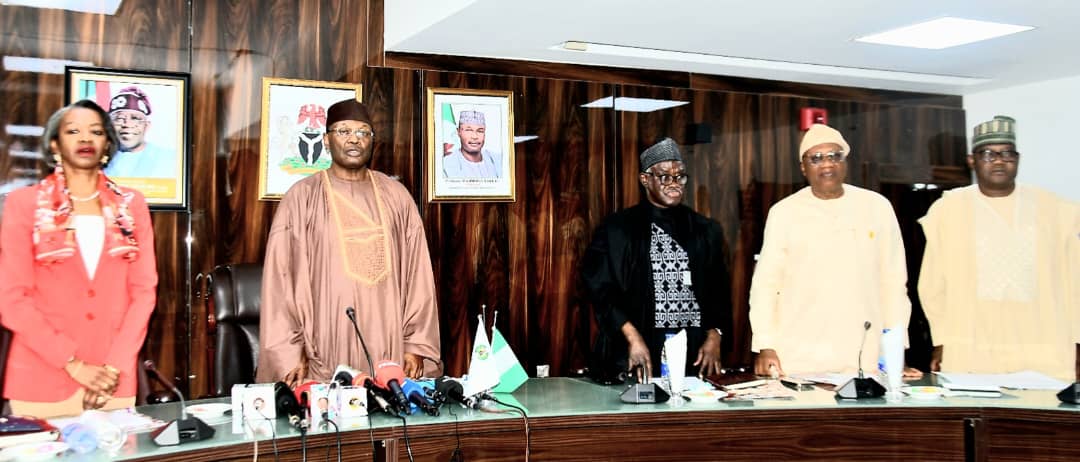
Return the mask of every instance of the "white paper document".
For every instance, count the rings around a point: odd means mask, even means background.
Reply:
[[[997,387],[1013,389],[1044,390],[1060,390],[1070,384],[1035,371],[1022,371],[1008,374],[982,374],[950,373],[934,372],[941,378],[948,382],[950,388],[960,388],[978,390],[988,387]]]
[[[793,374],[791,377],[817,383],[839,386],[856,377],[852,374],[823,372],[821,373]]]

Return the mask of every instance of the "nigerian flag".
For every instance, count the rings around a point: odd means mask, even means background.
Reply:
[[[492,332],[492,342],[491,346],[492,352],[495,362],[495,367],[499,377],[499,383],[492,391],[498,393],[511,393],[521,386],[529,377],[510,347],[502,335],[497,328],[493,327]]]
[[[460,140],[456,134],[457,124],[455,120],[453,108],[450,103],[442,103],[442,122],[444,126],[442,129],[444,140],[443,139],[444,155],[448,153],[448,151],[460,144]]]

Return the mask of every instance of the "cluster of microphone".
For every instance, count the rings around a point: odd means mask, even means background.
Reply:
[[[346,365],[340,365],[334,372],[330,384],[331,388],[362,387],[366,390],[368,413],[380,412],[393,416],[407,416],[419,412],[438,417],[442,404],[456,403],[469,408],[477,408],[484,396],[480,395],[466,397],[463,393],[463,386],[457,379],[442,376],[433,382],[412,380],[406,377],[400,365],[391,361],[383,361],[376,364],[374,376]],[[321,382],[308,381],[291,390],[284,382],[275,383],[275,400],[279,416],[287,416],[291,425],[304,432],[312,420],[319,420],[317,415],[309,420],[307,413],[312,401],[318,399],[312,389]]]
[[[341,390],[360,386],[366,391],[367,413],[381,412],[392,416],[403,417],[420,411],[431,416],[438,416],[442,405],[451,401],[473,409],[478,408],[482,400],[490,397],[482,394],[466,397],[461,382],[447,376],[435,380],[433,388],[428,382],[412,380],[406,377],[403,369],[398,363],[387,360],[374,364],[368,354],[366,345],[357,324],[355,308],[347,307],[345,313],[353,325],[373,375],[345,365],[339,365],[335,370],[329,384],[330,389],[337,388]],[[291,390],[285,382],[275,383],[275,398],[278,416],[287,416],[291,425],[305,432],[313,421],[327,421],[329,412],[323,409],[321,417],[313,414],[309,420],[307,410],[312,409],[310,401],[319,399],[313,389],[324,390],[326,383],[308,381]]]

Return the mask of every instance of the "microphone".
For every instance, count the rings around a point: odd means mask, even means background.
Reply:
[[[366,344],[358,327],[355,314],[355,309],[351,306],[346,308],[345,312],[352,324],[355,333],[361,344],[364,354],[369,366],[369,370],[371,374],[375,374],[375,371],[371,357],[366,346]]]
[[[384,360],[377,367],[375,376],[375,380],[378,385],[391,391],[393,396],[392,404],[407,415],[412,413],[409,405],[409,401],[400,384],[405,380],[404,372],[400,365],[392,361]]]
[[[169,381],[164,378],[156,368],[152,360],[145,360],[142,365],[155,379],[168,388],[180,399],[181,417],[168,423],[152,432],[151,437],[154,443],[162,446],[171,445],[203,440],[210,438],[214,435],[215,430],[197,417],[188,417],[186,410],[185,401],[182,393]]]
[[[841,399],[877,398],[885,395],[885,389],[882,385],[872,378],[865,378],[861,362],[861,357],[865,344],[867,334],[871,326],[871,321],[864,321],[864,330],[858,356],[858,376],[852,379],[836,390],[836,396]]]
[[[396,417],[397,413],[391,405],[388,397],[392,397],[389,391],[378,385],[370,376],[363,372],[361,372],[353,378],[353,386],[364,386],[368,393],[369,410],[379,410]]]
[[[301,406],[295,395],[285,382],[278,382],[274,384],[276,412],[280,416],[284,415],[288,417],[288,422],[294,427],[301,432],[306,432],[308,425],[305,411]]]
[[[339,365],[335,370],[332,376],[332,382],[337,382],[341,387],[352,385],[355,377],[361,373],[360,371],[345,365]]]
[[[319,382],[309,380],[297,386],[294,390],[295,397],[301,408],[306,409],[309,407],[309,398],[311,387],[319,383]]]
[[[402,389],[406,395],[408,400],[426,413],[431,416],[439,416],[440,412],[438,406],[432,403],[428,398],[423,386],[410,379],[405,379]]]
[[[864,321],[864,330],[862,338],[858,355],[857,363],[858,367],[858,378],[863,379],[864,377],[864,373],[863,368],[861,364],[861,356],[863,352],[865,345],[866,337],[871,325],[871,321]]]
[[[436,392],[447,398],[468,408],[476,409],[477,403],[472,398],[466,398],[463,394],[463,387],[458,381],[445,377],[441,377],[435,380]]]

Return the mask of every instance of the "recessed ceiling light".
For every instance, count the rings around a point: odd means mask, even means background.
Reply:
[[[10,124],[5,126],[5,131],[8,135],[15,136],[39,137],[44,134],[44,126],[28,125],[18,125]]]
[[[613,97],[609,96],[581,105],[581,107],[592,108],[612,108],[617,111],[638,112],[651,112],[689,104],[687,101],[679,101],[658,99],[623,97]]]
[[[982,21],[969,19],[950,17],[945,17],[854,39],[859,42],[928,49],[942,49],[990,39],[1035,29],[1034,27]]]
[[[34,160],[43,158],[42,154],[38,151],[14,150],[10,150],[9,153],[11,157],[16,158],[32,159]]]
[[[114,15],[123,0],[1,0],[0,5],[11,6],[23,6],[50,9],[59,9],[87,13],[93,13],[110,15]]]
[[[584,53],[626,57],[640,59],[697,63],[744,69],[801,73],[837,77],[849,77],[878,80],[964,86],[986,83],[989,79],[973,77],[917,73],[783,61],[734,57],[699,53],[573,41],[566,41],[548,49],[570,53]]]

